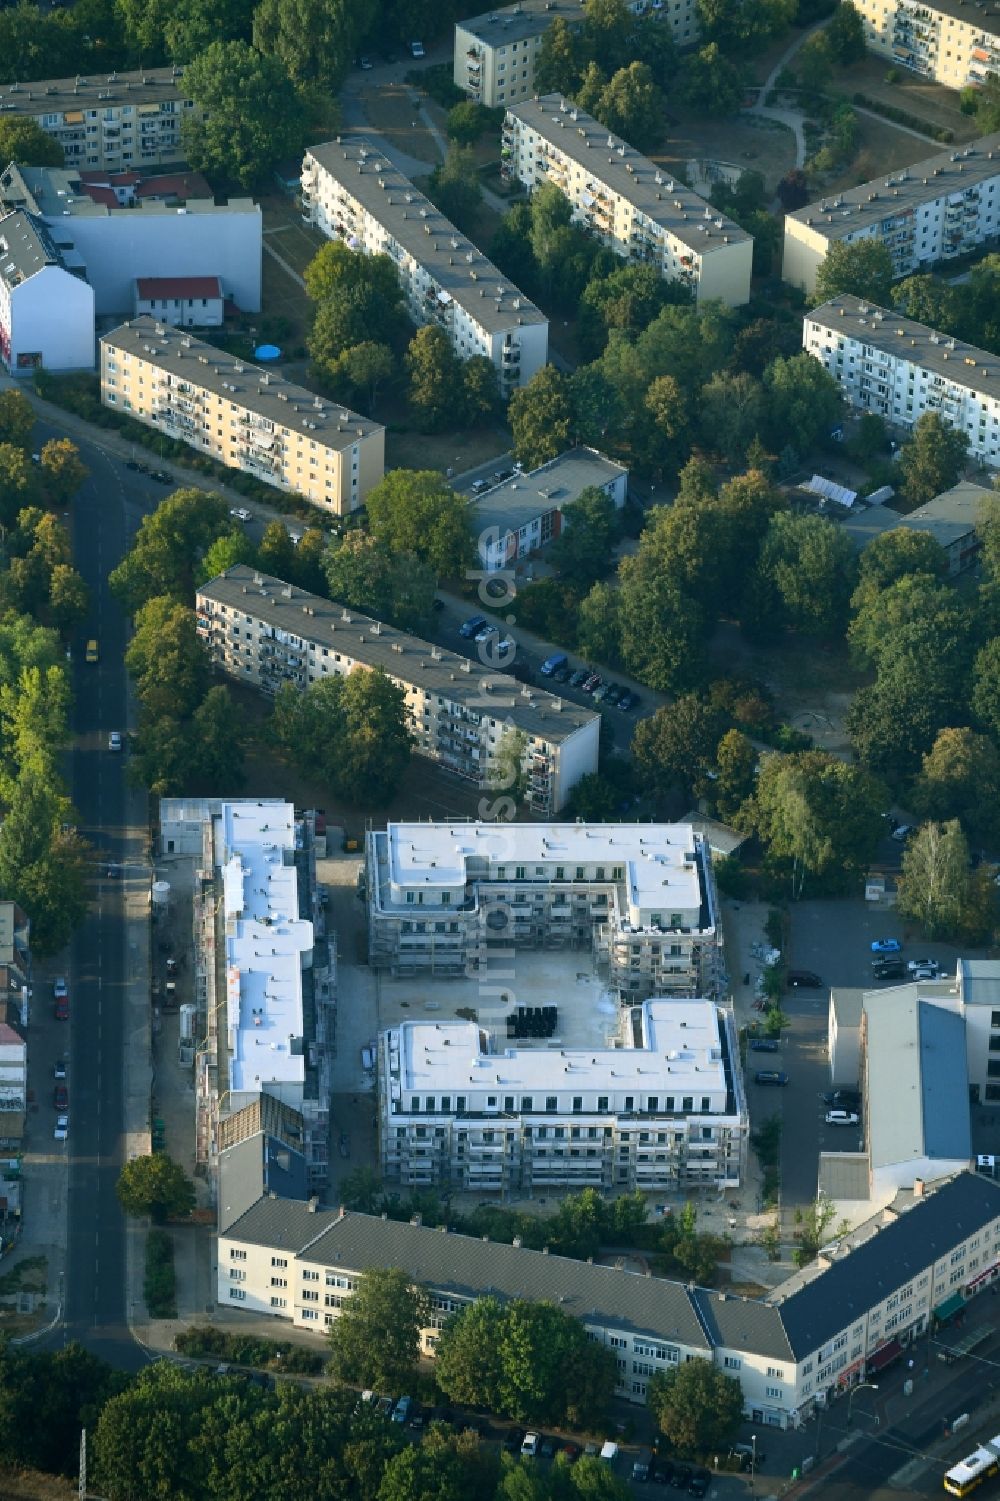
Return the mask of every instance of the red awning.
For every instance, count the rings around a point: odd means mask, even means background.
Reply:
[[[995,1276],[1000,1269],[1000,1262],[996,1262],[978,1274],[966,1285],[967,1290],[971,1290],[976,1288],[990,1277]]]
[[[867,1357],[867,1370],[868,1374],[882,1370],[903,1354],[903,1347],[897,1339],[892,1339]]]

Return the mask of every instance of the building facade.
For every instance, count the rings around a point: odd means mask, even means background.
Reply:
[[[479,494],[472,507],[479,555],[484,568],[490,572],[509,567],[555,540],[569,520],[565,513],[588,487],[599,489],[621,510],[628,495],[628,469],[592,449],[580,446],[527,473],[518,471],[510,478]]]
[[[35,369],[61,370],[92,369],[94,361],[94,295],[91,286],[68,270],[44,223],[23,212],[13,212],[0,219],[0,358],[11,375],[30,375]]]
[[[735,307],[749,302],[754,241],[744,230],[560,94],[551,94],[508,108],[502,134],[502,174],[521,182],[529,192],[543,183],[555,183],[571,202],[574,220],[629,263],[652,265],[665,279],[687,285],[698,302],[715,298]]]
[[[183,68],[175,66],[118,74],[99,79],[77,77],[20,84],[15,82],[0,86],[0,111],[30,117],[63,148],[66,166],[115,170],[142,168],[163,163],[174,163],[182,160],[181,125],[185,118],[197,116],[197,107],[183,88]]]
[[[288,381],[276,372],[262,369],[151,318],[143,317],[127,322],[101,338],[101,401],[230,468],[241,470],[281,490],[299,494],[327,513],[341,517],[357,509],[384,474],[384,427]]]
[[[782,279],[809,292],[814,291],[817,273],[832,244],[884,243],[891,252],[896,277],[903,277],[939,262],[965,255],[995,239],[1000,229],[1000,132],[855,187],[843,189],[785,216]]]
[[[926,327],[893,311],[874,306],[843,293],[807,314],[803,326],[803,348],[822,362],[839,383],[848,403],[855,408],[874,412],[890,423],[909,430],[924,412],[937,411],[945,422],[967,435],[969,456],[992,468],[1000,465],[1000,358]]]
[[[969,6],[960,0],[857,0],[857,8],[863,18],[867,45],[874,52],[915,73],[955,89],[980,86],[990,74],[1000,72],[1000,28],[995,14],[983,6]]]
[[[494,364],[503,393],[527,383],[547,361],[548,321],[541,312],[364,136],[353,132],[307,150],[302,168],[301,197],[304,218],[328,237],[342,240],[351,248],[389,256],[395,264],[410,315],[418,325],[432,323],[443,329],[458,357],[486,356]]]
[[[559,812],[579,778],[598,769],[600,715],[517,681],[498,670],[488,642],[481,650],[481,666],[352,610],[240,564],[199,588],[196,601],[198,635],[207,643],[215,666],[230,676],[272,694],[287,680],[304,688],[331,675],[346,675],[356,668],[380,668],[404,691],[414,749],[477,786],[490,787],[497,761],[509,755],[511,734],[520,737],[522,766],[527,776],[529,805],[538,812]],[[487,807],[501,809],[503,793],[499,788]]]
[[[580,30],[582,16],[580,0],[522,0],[518,3],[455,23],[453,78],[456,86],[489,109],[503,107],[534,97],[535,92],[535,63],[545,34],[555,19],[562,19],[574,30]],[[699,36],[698,15],[694,0],[629,0],[628,8],[635,14],[649,13],[670,27],[675,42],[682,47],[694,45]]]
[[[335,1050],[336,947],[325,939],[315,879],[314,818],[279,800],[162,800],[160,812],[162,838],[177,844],[200,836],[202,852],[195,878],[194,921],[195,984],[194,1055],[197,1162],[207,1169],[215,1190],[220,1155],[248,1135],[281,1136],[273,1120],[301,1119],[303,1136],[296,1146],[311,1184],[321,1186],[328,1178],[330,1070]],[[263,1116],[258,1109],[263,1095],[270,1103]],[[253,1123],[242,1127],[248,1109]]]
[[[133,314],[135,318],[148,316],[174,327],[221,327],[224,321],[225,301],[218,277],[140,277],[135,280]]]
[[[610,986],[630,1000],[653,996],[720,997],[724,987],[722,937],[710,850],[688,825],[468,823],[400,823],[366,835],[366,868],[370,965],[397,975],[466,975],[486,971],[488,944],[500,937],[515,949],[581,948],[592,953]]]
[[[483,1296],[553,1302],[581,1320],[592,1339],[610,1349],[618,1362],[618,1395],[644,1403],[650,1377],[692,1359],[707,1359],[741,1383],[746,1419],[761,1425],[793,1429],[861,1381],[872,1379],[924,1335],[932,1349],[936,1328],[1000,1278],[1000,1186],[984,1176],[964,1172],[930,1192],[906,1193],[761,1299],[719,1292],[422,1226],[264,1197],[218,1237],[218,1301],[220,1305],[285,1320],[320,1334],[332,1324],[363,1273],[374,1267],[400,1266],[428,1293],[431,1316],[422,1338],[423,1352],[432,1355],[443,1320]]]
[[[737,1188],[743,1179],[747,1115],[733,1014],[709,1001],[656,999],[622,1009],[605,1049],[557,1047],[549,1041],[506,1048],[476,1022],[403,1022],[381,1034],[378,1053],[379,1147],[382,1176],[406,1186],[447,1185],[469,1193],[523,1194],[555,1188],[653,1191],[692,1187]]]

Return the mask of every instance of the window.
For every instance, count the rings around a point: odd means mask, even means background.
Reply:
[[[728,1369],[737,1370],[741,1369],[741,1358],[736,1356],[724,1356],[723,1361],[724,1368]]]
[[[287,1301],[285,1298],[272,1296],[270,1300],[270,1306],[273,1308],[285,1308],[287,1305]]]
[[[287,1258],[276,1257],[272,1256],[271,1261],[271,1266],[274,1268],[287,1268]]]
[[[229,1297],[231,1300],[244,1301],[246,1300],[246,1292],[244,1289],[235,1287],[230,1287],[229,1292]]]
[[[270,1280],[270,1285],[273,1287],[279,1287],[283,1288],[287,1287],[287,1279],[283,1277],[272,1276]]]
[[[230,1247],[230,1259],[233,1260],[245,1261],[247,1257],[247,1253],[246,1250],[234,1248]]]
[[[546,1096],[546,1112],[551,1113],[555,1113],[557,1109],[557,1096]]]

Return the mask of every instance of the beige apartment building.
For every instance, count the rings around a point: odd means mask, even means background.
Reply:
[[[817,273],[832,245],[877,241],[886,245],[892,256],[895,276],[902,277],[967,253],[996,238],[1000,225],[1000,133],[996,133],[852,188],[842,189],[785,216],[782,279],[808,292],[814,291]]]
[[[300,178],[303,216],[330,238],[340,239],[352,249],[389,256],[396,266],[410,317],[418,324],[434,323],[443,330],[458,357],[486,356],[495,365],[503,395],[528,382],[547,361],[548,322],[543,313],[513,285],[367,137],[353,133],[307,149]]]
[[[230,676],[273,695],[285,681],[303,688],[334,675],[345,676],[356,668],[381,669],[403,690],[416,750],[477,787],[489,788],[498,759],[503,763],[510,734],[520,735],[529,806],[537,812],[556,812],[565,804],[576,781],[598,768],[600,714],[514,680],[497,665],[508,658],[497,636],[482,646],[479,664],[323,598],[240,564],[200,587],[196,599],[198,633],[207,644],[215,665]],[[499,786],[485,797],[483,817],[500,815],[510,800]]]
[[[384,475],[384,427],[284,379],[278,372],[263,369],[146,316],[127,322],[101,338],[101,401],[231,468],[243,471],[279,489],[300,495],[331,514],[341,516],[356,510]]]
[[[503,107],[535,96],[535,62],[547,29],[559,18],[576,30],[582,21],[582,0],[521,0],[517,3],[455,23],[453,78],[456,86],[488,108]],[[629,0],[628,8],[635,14],[652,13],[669,27],[678,46],[692,46],[700,35],[695,0]]]
[[[181,122],[197,108],[183,88],[183,67],[169,67],[92,78],[82,77],[0,85],[0,111],[30,117],[63,148],[66,166],[81,169],[137,170],[182,160]]]
[[[981,85],[989,74],[1000,72],[1000,16],[995,10],[972,0],[933,0],[933,4],[918,0],[854,0],[864,21],[867,44],[872,50],[915,73],[955,89]]]
[[[698,302],[715,298],[735,307],[749,302],[753,251],[752,237],[700,197],[559,94],[550,94],[509,108],[502,133],[503,176],[519,180],[529,192],[545,182],[555,183],[571,202],[574,220],[629,262],[650,264],[666,279],[689,286]]]

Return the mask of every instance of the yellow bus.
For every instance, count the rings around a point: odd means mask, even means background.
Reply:
[[[964,1497],[970,1495],[982,1482],[1000,1471],[1000,1433],[977,1448],[967,1457],[951,1468],[946,1474],[943,1482],[945,1491],[956,1497]]]

